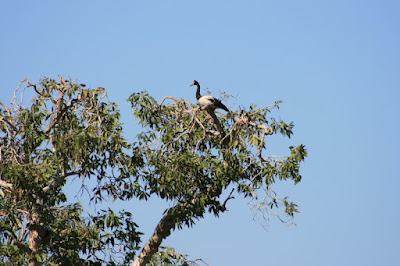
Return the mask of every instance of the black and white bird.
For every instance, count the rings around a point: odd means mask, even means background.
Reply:
[[[195,79],[194,81],[190,86],[196,85],[197,86],[196,97],[202,109],[209,109],[214,110],[219,108],[229,112],[228,108],[218,99],[208,95],[202,96],[201,97],[200,90],[200,85]]]

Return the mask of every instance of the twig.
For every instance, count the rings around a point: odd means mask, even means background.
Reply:
[[[196,263],[194,264],[199,265],[195,262],[197,261],[200,261],[206,265],[209,266],[209,264],[208,264],[203,260],[200,258],[190,261],[187,262],[189,266],[190,265]]]

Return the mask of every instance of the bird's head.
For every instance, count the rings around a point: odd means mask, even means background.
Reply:
[[[199,84],[195,79],[192,84],[190,86],[196,85],[200,85]]]

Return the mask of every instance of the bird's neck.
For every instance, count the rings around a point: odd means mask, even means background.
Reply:
[[[200,90],[200,86],[201,85],[197,84],[197,88],[196,95],[197,101],[200,97],[201,98]]]

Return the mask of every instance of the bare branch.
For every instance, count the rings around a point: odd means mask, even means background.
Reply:
[[[23,79],[25,80],[20,81],[19,85],[17,87],[14,91],[14,92],[11,103],[17,107],[18,107],[23,104],[23,100],[24,92],[27,87],[30,87],[29,83],[23,88],[23,92],[21,94],[21,100],[20,104],[18,104],[16,103],[17,95],[16,95],[18,90],[20,89],[22,84],[25,82],[29,82],[29,80],[27,79]]]
[[[281,101],[276,101],[274,104],[270,105],[264,107],[254,111],[254,112],[251,113],[251,115],[259,113],[262,111],[268,109],[266,110],[270,111],[274,108],[278,108],[279,110],[279,104],[283,102]]]
[[[36,84],[32,83],[27,79],[24,80],[30,85],[26,87],[33,87],[36,93],[40,95],[44,94],[43,93],[42,91],[38,91]]]
[[[208,266],[210,265],[208,264],[203,260],[200,258],[190,261],[187,262],[188,265],[193,265],[191,264],[199,265],[195,262],[197,261],[200,261],[204,264]]]
[[[64,174],[57,179],[52,182],[52,183],[47,186],[43,188],[43,192],[45,192],[45,193],[59,186],[68,176],[78,175],[83,171],[75,171]]]
[[[171,99],[175,101],[177,103],[179,103],[179,99],[178,101],[175,97],[171,96],[165,96],[159,105],[160,106],[163,104],[166,99]]]
[[[273,132],[272,128],[267,126],[258,124],[250,121],[249,124],[255,127],[257,127],[264,130],[265,134],[270,135],[274,134],[273,133]]]
[[[9,108],[4,104],[0,101],[0,105],[2,105],[2,106],[7,112],[9,116],[11,116],[11,112]]]
[[[221,205],[225,208],[226,207],[226,203],[231,199],[235,199],[234,198],[232,195],[234,191],[234,190],[233,188],[228,196],[225,200],[223,204]]]
[[[102,87],[98,87],[97,89],[100,90],[104,90],[104,94],[99,97],[99,100],[104,99],[102,98],[108,97],[108,92],[106,88]]]
[[[171,99],[175,101],[177,105],[180,102],[184,102],[186,104],[192,109],[193,109],[193,107],[191,103],[187,101],[183,100],[180,101],[175,98],[176,97],[170,96],[165,96],[161,102],[160,102],[159,106],[161,106],[164,102],[167,99]],[[189,109],[188,111],[190,111]]]
[[[13,188],[13,184],[12,184],[0,179],[0,186],[4,188],[11,189]]]
[[[45,129],[44,132],[45,134],[49,132],[55,125],[60,118],[61,116],[62,106],[63,98],[65,93],[61,91],[58,99],[56,103],[54,112],[49,123]]]
[[[277,197],[277,195],[274,191],[267,187],[262,186],[263,190],[265,194],[261,200],[257,201],[259,194],[256,193],[255,188],[253,191],[253,197],[249,202],[252,208],[253,219],[258,221],[263,228],[266,229],[271,216],[277,217],[280,221],[282,223],[286,225],[293,225],[293,217],[290,217],[287,213],[283,212],[277,213],[269,211],[272,205],[276,208],[282,207],[284,200]]]

